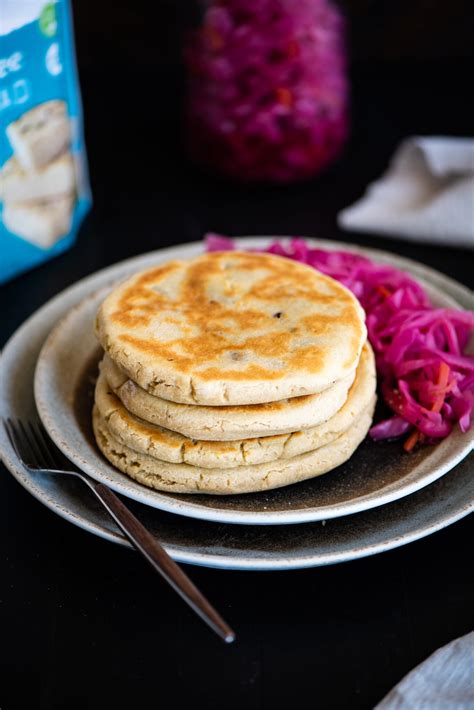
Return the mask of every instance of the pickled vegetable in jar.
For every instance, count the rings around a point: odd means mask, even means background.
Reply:
[[[188,75],[188,87],[186,124],[189,151],[195,161],[211,170],[245,182],[290,182],[310,177],[328,166],[340,153],[348,132],[348,88],[343,16],[337,6],[328,0],[222,0],[207,2],[201,25],[193,31],[187,42],[185,56]]]

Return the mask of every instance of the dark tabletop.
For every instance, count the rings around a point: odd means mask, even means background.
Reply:
[[[238,642],[224,647],[137,555],[75,528],[36,502],[2,467],[0,479],[0,710],[181,707],[197,703],[204,708],[278,708],[302,704],[303,697],[315,708],[371,708],[402,676],[437,648],[472,629],[473,576],[468,554],[473,519],[468,518],[426,539],[378,556],[336,566],[299,571],[266,573],[223,571],[188,567],[189,574],[237,630]],[[367,183],[379,175],[398,141],[405,135],[439,133],[465,135],[472,129],[472,117],[463,98],[468,79],[462,64],[439,59],[426,63],[398,62],[376,67],[363,62],[353,67],[353,136],[341,161],[324,175],[306,183],[283,188],[244,188],[202,175],[187,163],[180,146],[178,112],[180,93],[178,75],[164,67],[134,72],[125,60],[111,74],[110,67],[90,66],[85,39],[78,38],[87,141],[95,206],[82,228],[77,245],[61,257],[1,287],[0,345],[37,308],[74,281],[123,258],[164,246],[200,239],[207,229],[232,234],[302,234],[349,241],[382,248],[420,260],[472,287],[473,254],[459,249],[411,245],[406,242],[340,232],[335,223],[336,212],[359,197]],[[147,90],[156,92],[156,111],[144,111],[140,105]]]

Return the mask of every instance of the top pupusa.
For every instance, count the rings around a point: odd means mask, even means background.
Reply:
[[[273,255],[233,251],[209,253],[190,260],[173,260],[136,274],[112,291],[99,308],[96,320],[96,334],[105,350],[135,382],[152,394],[177,402],[218,406],[260,403],[320,392],[355,371],[366,336],[363,311],[355,297],[341,284],[305,265]]]

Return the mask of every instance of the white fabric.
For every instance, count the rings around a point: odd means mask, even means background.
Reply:
[[[338,222],[343,229],[379,233],[421,242],[474,248],[474,139],[442,137],[415,137],[406,140],[398,147],[386,173],[377,181],[370,185],[365,194],[358,202],[339,213]]]
[[[457,639],[433,653],[429,658],[414,669],[376,706],[375,710],[472,710],[474,706],[474,631],[467,635]]]

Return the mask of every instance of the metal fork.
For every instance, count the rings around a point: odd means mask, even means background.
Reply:
[[[112,491],[104,485],[95,481],[80,471],[65,470],[60,463],[60,453],[48,436],[41,423],[33,424],[30,420],[26,424],[19,420],[15,423],[8,417],[3,423],[10,441],[21,462],[29,471],[68,475],[77,477],[89,487],[132,544],[163,577],[191,608],[226,642],[231,644],[235,639],[235,634],[214,608],[210,604],[180,567],[175,563],[162,546]]]

